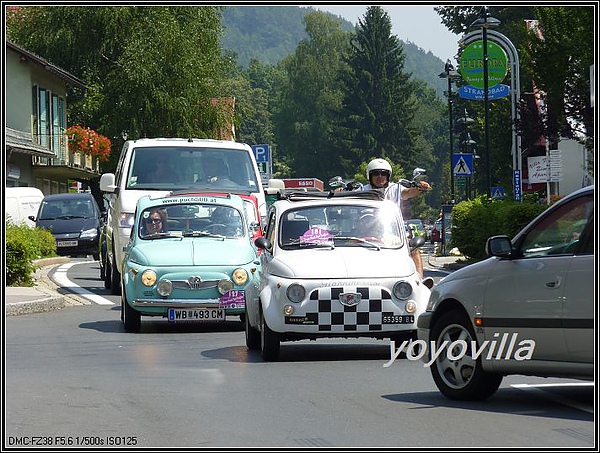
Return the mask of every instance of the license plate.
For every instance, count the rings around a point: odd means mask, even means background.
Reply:
[[[70,241],[57,241],[57,247],[74,247],[78,245],[78,241],[76,240],[72,240]]]
[[[185,308],[177,309],[179,308],[170,308],[168,311],[168,320],[173,322],[192,321],[225,321],[225,310],[216,308],[185,309]]]
[[[384,315],[382,318],[382,324],[409,324],[414,323],[414,315]]]

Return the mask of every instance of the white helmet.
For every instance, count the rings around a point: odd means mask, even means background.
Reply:
[[[384,170],[388,172],[391,179],[392,172],[392,168],[388,161],[382,158],[377,158],[372,160],[371,160],[367,166],[366,172],[368,181],[370,181],[370,173],[375,170]]]

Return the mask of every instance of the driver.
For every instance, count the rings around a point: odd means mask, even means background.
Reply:
[[[385,197],[395,202],[400,210],[402,200],[407,200],[416,196],[423,192],[431,189],[431,187],[427,182],[423,181],[416,187],[407,188],[397,183],[389,185],[392,173],[392,168],[389,162],[382,158],[375,158],[368,163],[366,172],[369,183],[358,190],[378,190],[383,192]],[[430,276],[424,280],[424,272],[422,259],[420,250],[416,249],[412,251],[411,256],[424,284],[431,288],[433,282]]]
[[[216,181],[226,179],[230,179],[224,162],[220,159],[216,157],[211,156],[207,156],[202,160],[203,166],[203,171],[205,176],[204,180],[211,183],[215,183]]]

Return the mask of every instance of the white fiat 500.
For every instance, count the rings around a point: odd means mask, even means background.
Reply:
[[[283,194],[270,208],[265,236],[255,240],[255,244],[262,249],[258,297],[246,299],[246,344],[249,349],[261,349],[264,361],[278,360],[281,342],[304,339],[368,337],[398,339],[416,338],[416,318],[425,310],[430,291],[422,282],[410,254],[410,247],[418,247],[424,242],[422,238],[416,238],[409,243],[401,213],[395,204],[382,198],[375,192],[343,192],[332,195],[301,192]]]

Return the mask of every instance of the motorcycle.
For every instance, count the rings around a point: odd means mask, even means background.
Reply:
[[[335,176],[329,180],[328,184],[332,192],[350,191],[354,191],[362,189],[362,184],[358,182],[354,181],[344,181],[341,176]]]

